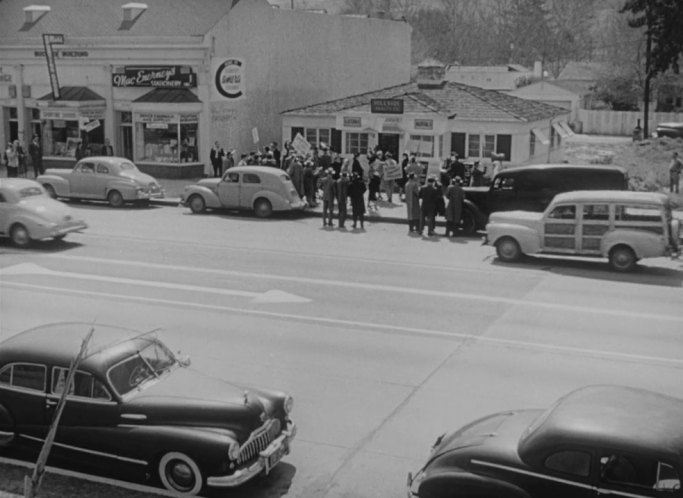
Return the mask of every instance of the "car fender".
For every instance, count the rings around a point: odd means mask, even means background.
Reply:
[[[46,174],[44,175],[40,175],[36,180],[42,185],[49,184],[53,187],[55,191],[58,196],[68,197],[70,194],[70,184],[68,178],[57,175]]]
[[[207,208],[218,208],[222,207],[220,200],[216,193],[207,187],[199,185],[191,185],[186,187],[185,188],[183,194],[183,202],[186,204],[188,200],[193,194],[197,194],[201,195],[205,202]]]
[[[137,188],[142,186],[134,181],[120,179],[122,180],[115,179],[107,182],[104,194],[104,198],[107,198],[108,194],[113,190],[119,191],[125,200],[137,200]]]
[[[508,498],[530,498],[529,494],[513,484],[487,476],[478,475],[455,468],[454,470],[446,469],[428,473],[423,479],[419,486],[419,496],[431,498],[452,497],[458,496],[467,497],[472,496],[491,497],[504,496]]]
[[[484,228],[488,220],[488,216],[482,212],[480,208],[472,201],[465,198],[463,205],[463,210],[471,213],[474,217],[476,224],[476,228]]]
[[[527,254],[531,254],[539,252],[541,248],[539,235],[538,231],[526,226],[505,223],[486,224],[487,237],[490,245],[495,246],[498,240],[505,236],[514,238],[518,243],[523,253]]]
[[[256,200],[260,198],[264,198],[269,200],[271,204],[274,211],[289,209],[291,206],[285,201],[281,195],[271,191],[267,190],[260,190],[253,195],[251,199],[250,206],[253,208]]]
[[[614,246],[625,245],[631,248],[635,253],[638,259],[650,257],[658,257],[665,256],[668,243],[665,239],[664,236],[642,230],[617,229],[605,235],[602,242],[602,252],[603,256],[607,257]]]
[[[38,239],[42,237],[37,232],[41,231],[40,226],[46,226],[48,222],[35,213],[27,212],[22,212],[6,220],[6,225],[2,227],[2,232],[9,235],[11,227],[17,223],[25,226],[29,232],[32,239]]]
[[[4,406],[0,404],[0,447],[5,447],[9,445],[14,440],[15,434],[15,427],[13,419],[10,413]]]

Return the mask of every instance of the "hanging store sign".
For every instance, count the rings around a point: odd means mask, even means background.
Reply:
[[[229,99],[237,99],[243,97],[245,92],[244,66],[242,60],[235,58],[230,58],[218,64],[214,72],[214,86],[216,91],[222,96]]]
[[[186,114],[164,113],[137,113],[134,117],[134,121],[140,123],[144,123],[148,125],[160,125],[177,124],[179,123],[184,124],[199,123],[199,116],[196,114]],[[152,128],[157,126],[147,126]]]
[[[79,119],[80,115],[79,111],[71,110],[41,109],[40,116],[42,120],[61,120],[74,121]]]
[[[434,121],[431,119],[415,119],[414,122],[414,129],[417,130],[433,130],[434,125]]]
[[[402,99],[371,99],[371,113],[376,114],[404,114],[404,103]]]
[[[115,87],[150,87],[173,88],[195,88],[197,85],[196,75],[189,66],[126,66],[121,68],[117,68],[112,75],[112,85]]]
[[[42,36],[43,43],[47,64],[53,99],[58,100],[61,96],[57,74],[54,51],[53,50],[53,45],[64,44],[64,35],[60,34],[50,34],[44,33]]]
[[[388,117],[383,120],[382,129],[381,127],[382,132],[388,132],[399,133],[403,131],[402,124],[402,118],[397,116],[392,117]]]
[[[343,128],[361,128],[362,126],[362,118],[359,116],[343,116]]]

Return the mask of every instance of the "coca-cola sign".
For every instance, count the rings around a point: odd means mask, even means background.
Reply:
[[[112,83],[114,87],[151,87],[174,88],[193,88],[197,86],[196,79],[196,74],[192,72],[191,68],[187,66],[126,66],[116,71],[112,74]]]

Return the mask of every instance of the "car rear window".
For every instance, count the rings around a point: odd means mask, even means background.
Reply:
[[[25,198],[43,195],[44,191],[38,186],[34,186],[30,187],[27,187],[23,188],[18,191],[19,195],[21,198]]]
[[[615,221],[650,222],[661,222],[662,218],[660,209],[652,207],[621,205],[617,205],[615,209]]]
[[[4,367],[0,373],[0,384],[8,385],[15,387],[23,388],[32,390],[45,391],[46,371],[46,367],[42,365],[16,363]]]
[[[572,475],[583,477],[587,477],[590,472],[591,456],[588,452],[573,450],[557,451],[546,458],[544,464],[546,468],[562,473]]]

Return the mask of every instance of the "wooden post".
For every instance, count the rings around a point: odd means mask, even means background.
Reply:
[[[45,470],[46,463],[51,449],[68,393],[71,389],[77,369],[82,358],[86,352],[88,344],[94,332],[94,328],[92,328],[82,342],[80,350],[76,357],[71,362],[65,384],[58,403],[46,438],[43,444],[31,477],[25,476],[24,487],[24,498],[35,498],[39,490],[40,486]]]

